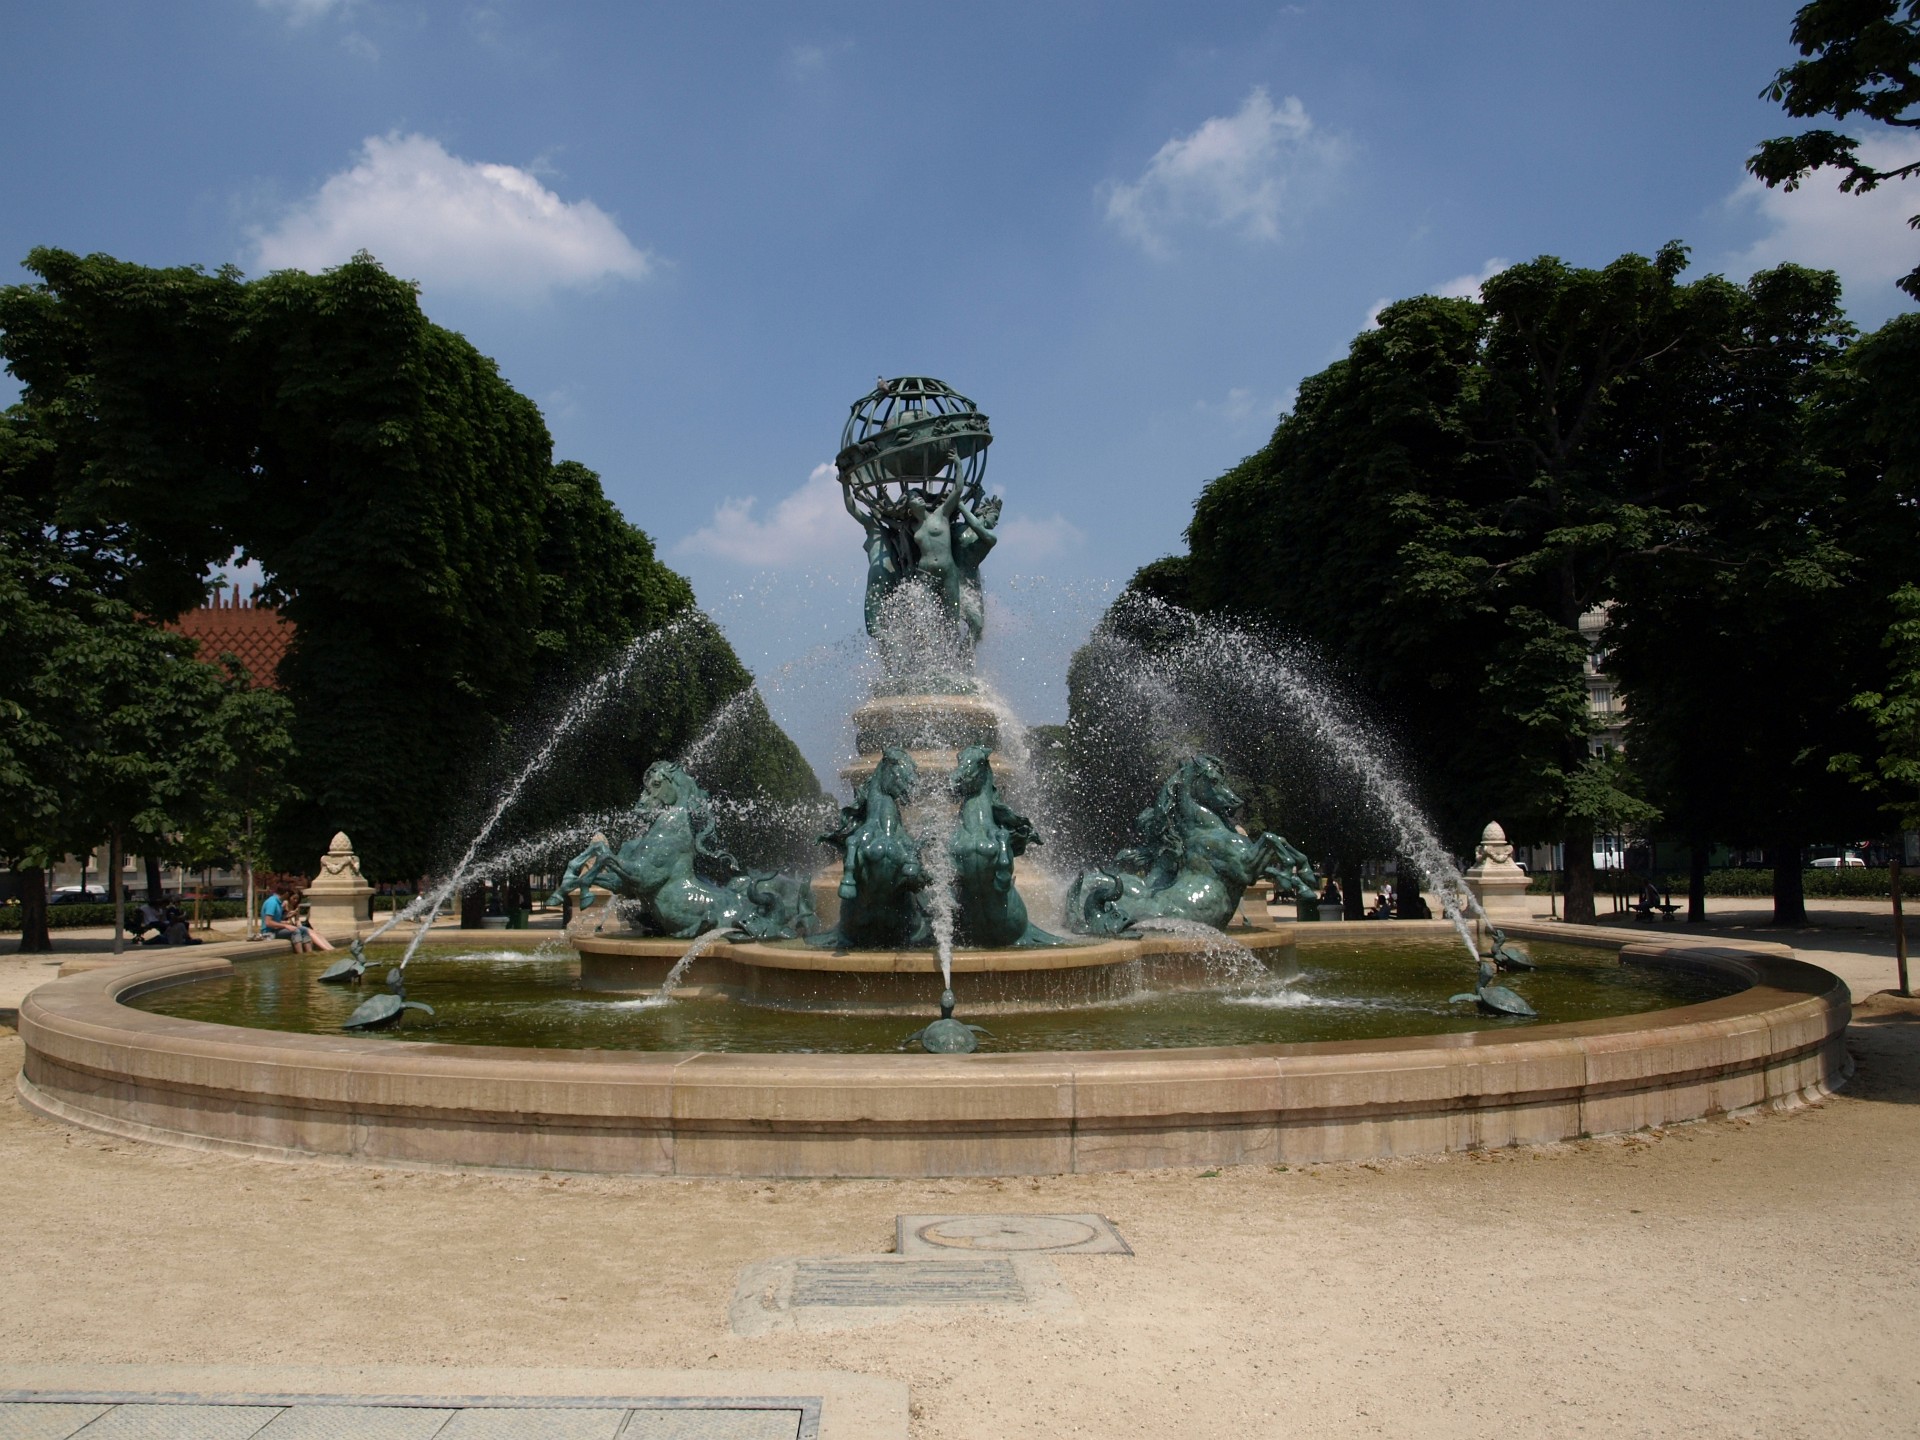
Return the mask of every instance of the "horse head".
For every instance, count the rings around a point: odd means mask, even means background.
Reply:
[[[1211,812],[1221,823],[1231,826],[1232,818],[1244,802],[1227,782],[1223,763],[1217,757],[1201,753],[1193,756],[1181,766],[1176,776],[1189,802],[1193,805]]]
[[[909,754],[903,749],[889,747],[884,752],[869,785],[870,790],[891,799],[897,804],[903,804],[910,800],[918,777],[917,767]]]
[[[957,797],[965,798],[980,794],[992,780],[989,749],[985,745],[974,744],[960,752],[955,768],[949,780],[950,791]]]

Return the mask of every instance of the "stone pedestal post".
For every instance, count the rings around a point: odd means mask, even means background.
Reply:
[[[308,886],[305,894],[310,925],[324,935],[343,933],[359,934],[361,926],[370,922],[373,888],[365,881],[349,839],[343,831],[334,836],[320,863],[320,873]]]
[[[1490,822],[1484,830],[1476,851],[1475,863],[1464,875],[1464,880],[1492,922],[1531,920],[1531,907],[1527,899],[1528,875],[1512,860],[1514,848],[1497,822]]]

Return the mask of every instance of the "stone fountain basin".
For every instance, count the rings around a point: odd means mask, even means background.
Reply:
[[[1210,965],[1189,936],[1154,932],[1137,938],[1080,941],[1066,946],[1013,949],[956,949],[950,960],[963,1013],[969,1017],[1030,1009],[1057,1009],[1121,999],[1144,987],[1161,991],[1203,987],[1220,979],[1218,961]],[[937,1004],[942,975],[937,955],[929,950],[867,951],[820,949],[799,941],[772,943],[719,941],[696,958],[678,982],[683,988],[716,990],[741,1003],[785,1010],[819,1010],[927,1016]],[[657,989],[688,948],[689,941],[618,934],[573,934],[568,940],[580,955],[580,987],[594,991],[639,992]],[[1292,922],[1275,926],[1234,929],[1227,937],[1268,964],[1296,948]]]
[[[1850,995],[1840,979],[1775,945],[1644,941],[1644,932],[1514,925],[1510,934],[1619,948],[1623,964],[1702,967],[1747,982],[1744,991],[1697,1005],[1609,1020],[1400,1039],[1126,1052],[980,1054],[968,1056],[680,1054],[469,1047],[253,1030],[156,1015],[120,1003],[153,989],[228,972],[226,959],[167,958],[71,976],[34,990],[20,1009],[22,1103],[50,1118],[128,1137],[273,1158],[544,1171],[755,1177],[1021,1175],[1177,1166],[1342,1161],[1554,1141],[1809,1102],[1845,1082]]]

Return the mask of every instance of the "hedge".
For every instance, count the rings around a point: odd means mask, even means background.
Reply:
[[[1807,869],[1802,876],[1806,898],[1891,898],[1890,870],[1883,868],[1850,867]],[[1714,869],[1705,875],[1705,894],[1712,898],[1771,898],[1773,891],[1772,869]],[[1623,872],[1596,872],[1595,880],[1596,895],[1627,894],[1637,898],[1642,884],[1641,877]],[[1561,872],[1537,872],[1530,878],[1529,894],[1565,893]],[[1682,900],[1688,892],[1688,875],[1668,873],[1658,876],[1658,888]],[[1920,886],[1903,877],[1903,894],[1920,893]]]
[[[111,903],[49,906],[46,913],[49,929],[112,926],[116,909]],[[224,919],[237,918],[245,913],[244,902],[237,900],[216,900],[200,903],[201,918]],[[22,909],[18,903],[0,904],[0,933],[18,933],[22,925]],[[130,900],[126,908],[129,925],[132,923],[140,902]],[[193,917],[192,906],[183,907],[190,924]]]

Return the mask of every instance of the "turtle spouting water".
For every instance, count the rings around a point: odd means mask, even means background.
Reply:
[[[361,940],[356,939],[350,943],[350,955],[336,961],[316,977],[320,984],[359,984],[369,963]]]
[[[1492,945],[1490,956],[1498,969],[1504,971],[1534,970],[1536,965],[1523,945],[1509,939],[1497,925],[1491,928]]]
[[[1477,986],[1474,991],[1453,995],[1448,1003],[1474,1001],[1486,1012],[1518,1017],[1534,1017],[1537,1013],[1528,1003],[1508,988],[1491,983],[1498,972],[1491,958],[1483,957],[1479,961]]]
[[[899,1048],[905,1049],[917,1044],[929,1054],[963,1054],[976,1052],[980,1036],[992,1034],[984,1028],[954,1019],[952,1013],[956,1002],[953,990],[945,989],[941,996],[941,1017],[907,1038]]]
[[[433,1015],[433,1008],[423,1003],[405,999],[404,975],[401,967],[389,969],[387,977],[390,993],[375,995],[362,1002],[340,1027],[347,1030],[377,1030],[389,1028],[399,1021],[406,1011],[413,1010]]]

